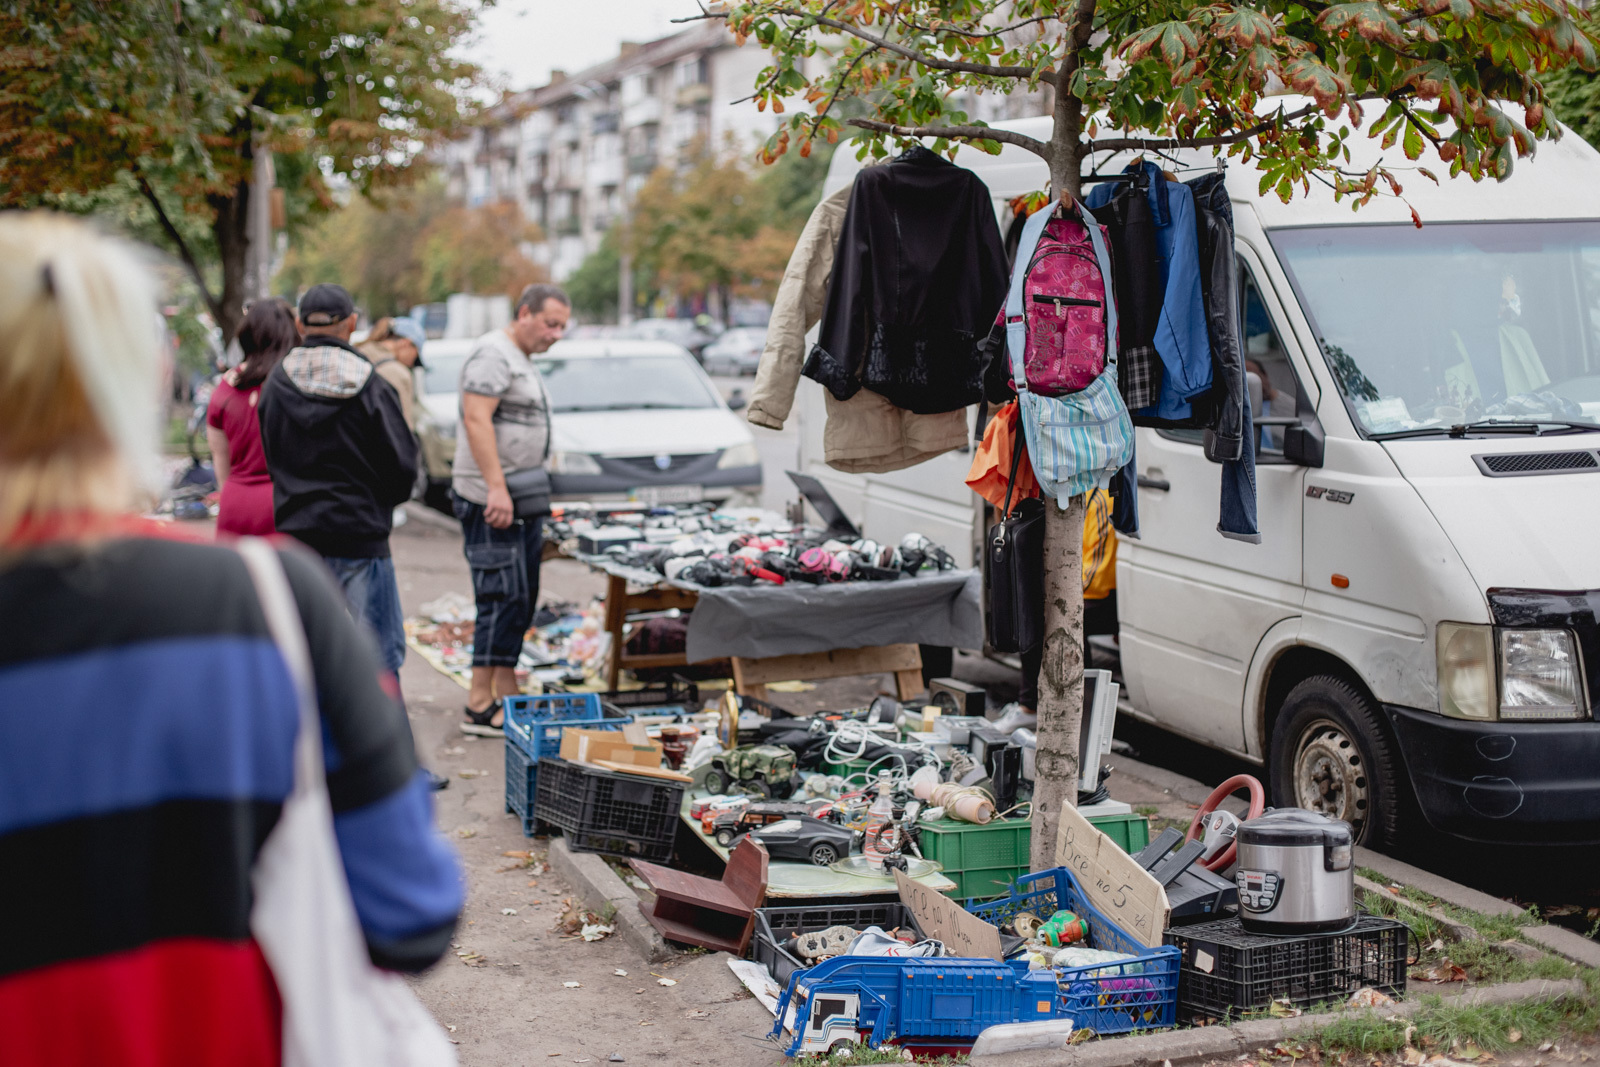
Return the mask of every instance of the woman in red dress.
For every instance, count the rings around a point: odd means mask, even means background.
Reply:
[[[263,455],[256,407],[263,381],[285,354],[299,341],[292,310],[286,301],[276,298],[254,302],[249,310],[237,336],[245,358],[218,383],[209,401],[207,416],[207,437],[220,490],[217,532],[238,535],[268,535],[274,533],[273,488]]]

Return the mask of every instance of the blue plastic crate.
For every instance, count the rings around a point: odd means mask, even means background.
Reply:
[[[538,764],[527,757],[518,746],[508,743],[504,745],[505,751],[505,810],[518,816],[525,836],[533,836],[537,832],[538,822],[534,811],[536,795]]]
[[[632,716],[604,706],[597,693],[571,694],[559,693],[504,698],[505,716],[505,737],[508,743],[517,746],[536,764],[540,758],[558,756],[562,731],[566,726],[593,729],[617,729],[632,721]]]
[[[1130,954],[1135,958],[1122,964],[1057,970],[1061,1015],[1073,1017],[1076,1027],[1103,1035],[1175,1025],[1181,952],[1172,947],[1149,948],[1141,944],[1087,902],[1070,870],[1059,867],[1018,877],[1007,896],[986,903],[969,905],[967,910],[996,926],[1025,911],[1047,920],[1056,911],[1071,911],[1089,924],[1088,947]]]

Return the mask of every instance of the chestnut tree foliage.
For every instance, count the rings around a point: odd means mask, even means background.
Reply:
[[[1596,68],[1597,24],[1589,10],[1562,0],[1248,0],[1199,4],[1188,0],[737,0],[701,16],[724,19],[736,39],[757,41],[773,58],[754,89],[756,103],[786,116],[761,153],[768,162],[792,148],[806,154],[819,137],[831,143],[855,126],[862,155],[881,159],[910,139],[930,139],[936,152],[964,142],[995,154],[1008,142],[1044,159],[1055,195],[1078,195],[1083,172],[1116,152],[1206,148],[1259,169],[1261,191],[1288,199],[1320,180],[1359,206],[1375,195],[1402,195],[1402,184],[1382,165],[1352,169],[1349,139],[1367,134],[1381,139],[1386,159],[1436,157],[1415,168],[1427,180],[1456,175],[1503,180],[1540,139],[1559,135],[1542,80],[1564,67]],[[1052,864],[1060,803],[1073,800],[1082,687],[1080,554],[1081,500],[1068,509],[1047,508],[1047,633],[1041,679],[1033,847],[1035,869]],[[991,128],[961,109],[976,93],[1040,93],[1053,120],[1048,139]]]

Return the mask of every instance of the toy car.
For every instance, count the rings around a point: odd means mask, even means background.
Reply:
[[[750,804],[740,809],[710,812],[709,828],[704,820],[701,827],[712,835],[720,846],[729,847],[737,837],[749,831],[783,820],[812,814],[810,806],[801,802],[764,802]]]
[[[770,858],[812,863],[821,866],[826,866],[850,854],[857,837],[857,832],[811,816],[797,815],[751,830],[747,836],[759,841],[767,850]]]
[[[737,748],[714,757],[704,781],[705,788],[712,793],[724,793],[734,786],[779,799],[787,799],[794,790],[793,776],[796,769],[796,755],[791,749],[776,745],[758,745]]]

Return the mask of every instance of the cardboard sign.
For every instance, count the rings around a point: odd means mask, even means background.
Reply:
[[[903,872],[896,869],[894,873],[901,900],[914,916],[924,937],[942,941],[952,955],[961,957],[1002,959],[1002,951],[998,929],[962,908],[960,904],[939,892],[912,880]]]
[[[1072,871],[1090,904],[1146,947],[1160,947],[1171,910],[1164,888],[1109,837],[1091,824],[1068,802],[1063,802],[1056,846],[1056,863]]]

